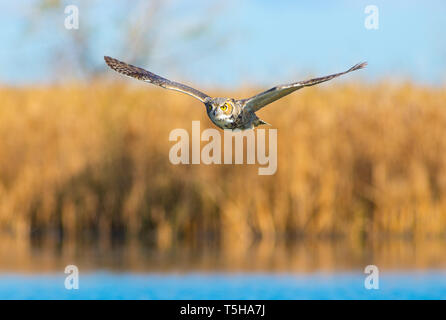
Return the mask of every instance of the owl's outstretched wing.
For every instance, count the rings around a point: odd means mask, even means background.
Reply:
[[[367,64],[366,62],[356,64],[356,65],[344,72],[334,74],[326,76],[303,81],[297,82],[291,84],[281,85],[277,86],[256,95],[243,101],[244,103],[244,107],[254,112],[271,103],[295,91],[304,87],[311,86],[327,81],[350,72],[360,69],[364,68]]]
[[[171,81],[148,71],[144,69],[131,65],[110,57],[104,55],[104,59],[108,66],[114,70],[122,74],[147,82],[160,86],[164,88],[174,90],[185,93],[194,97],[203,102],[210,98],[209,96],[193,88],[183,84],[176,82]]]

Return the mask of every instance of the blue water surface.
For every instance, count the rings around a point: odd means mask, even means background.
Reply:
[[[64,285],[66,274],[61,273],[41,274],[26,274],[6,273],[0,274],[0,299],[446,299],[446,271],[400,272],[381,273],[379,280],[379,290],[365,289],[364,282],[366,275],[359,273],[302,273],[298,274],[280,273],[154,273],[114,273],[104,272],[79,273],[79,290],[67,290]]]

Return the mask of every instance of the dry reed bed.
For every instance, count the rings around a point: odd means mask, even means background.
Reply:
[[[230,247],[247,245],[254,239],[273,239],[295,235],[315,237],[341,235],[357,238],[387,235],[444,236],[446,228],[446,90],[419,87],[411,84],[392,85],[384,83],[371,86],[344,84],[305,89],[273,104],[257,114],[278,129],[278,170],[274,176],[258,176],[256,165],[172,165],[167,157],[173,142],[168,141],[170,130],[185,127],[190,133],[192,120],[200,120],[202,129],[212,126],[199,102],[181,94],[139,86],[132,87],[117,83],[104,85],[93,83],[88,85],[75,84],[36,88],[0,88],[0,231],[24,240],[34,235],[54,234],[65,240],[81,239],[86,234],[95,234],[106,240],[116,235],[137,235],[150,238],[160,247],[168,247],[178,240],[189,244],[205,239],[215,239]],[[247,96],[253,92],[236,92],[235,97]]]

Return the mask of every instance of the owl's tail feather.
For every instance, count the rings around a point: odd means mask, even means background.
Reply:
[[[263,120],[259,118],[257,118],[254,122],[254,126],[256,127],[260,125],[267,125],[271,126],[272,125]]]

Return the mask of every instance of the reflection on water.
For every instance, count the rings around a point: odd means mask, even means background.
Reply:
[[[0,246],[0,272],[62,272],[67,264],[75,264],[83,271],[88,270],[92,271],[96,269],[131,272],[169,272],[174,271],[195,272],[199,271],[214,272],[224,271],[291,272],[346,271],[363,272],[365,266],[371,264],[377,265],[380,269],[407,270],[446,269],[446,240],[383,239],[372,241],[354,241],[347,239],[304,239],[286,242],[262,241],[245,246],[210,243],[187,247],[176,245],[166,248],[159,248],[136,241],[121,241],[117,243],[91,241],[87,244],[71,243],[58,244],[54,241],[44,241],[34,242],[14,240],[7,237],[1,237]]]
[[[72,243],[43,240],[35,242],[12,240],[5,237],[0,239],[0,299],[313,299],[446,299],[446,240],[384,239],[373,241],[354,241],[350,239],[304,239],[286,242],[262,241],[246,246],[221,243],[210,243],[187,247],[176,245],[168,247],[158,247],[137,241],[121,241],[113,243],[106,241],[83,241],[87,243]],[[379,267],[379,290],[365,290],[364,285],[364,267],[373,264]],[[79,267],[79,290],[65,290],[64,285],[66,275],[62,272],[69,263]]]

